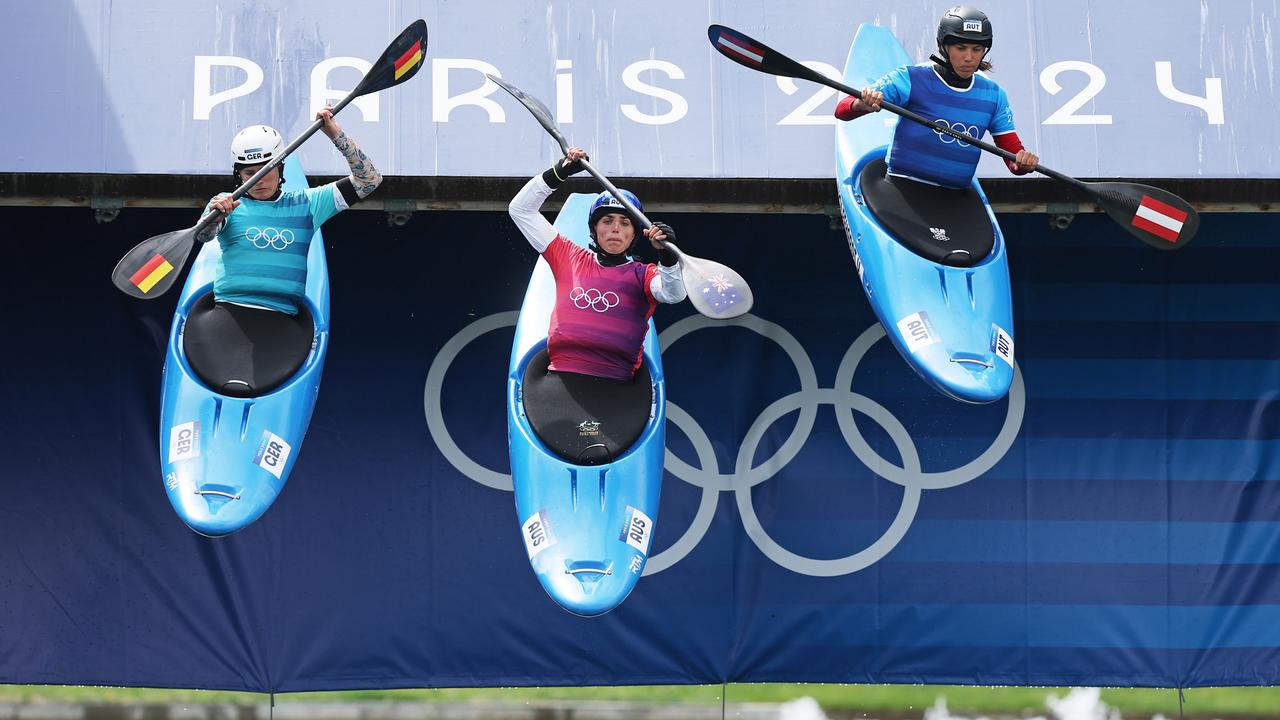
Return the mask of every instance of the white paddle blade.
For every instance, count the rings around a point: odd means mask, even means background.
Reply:
[[[680,253],[682,277],[690,301],[698,312],[710,318],[724,320],[735,318],[749,312],[753,304],[753,293],[741,275],[724,265],[713,261],[693,257]]]

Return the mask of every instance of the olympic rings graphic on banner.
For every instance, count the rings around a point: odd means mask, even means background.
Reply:
[[[244,234],[245,239],[249,240],[256,248],[263,249],[270,247],[276,250],[284,250],[295,241],[293,230],[287,229],[280,230],[271,227],[261,228],[254,226],[247,229]]]
[[[946,126],[958,132],[963,133],[975,138],[980,138],[981,132],[978,127],[973,125],[967,125],[961,122],[956,122],[952,123],[942,118],[939,118],[934,121],[941,125]],[[943,143],[957,143],[962,147],[971,147],[969,143],[937,130],[934,131]]]
[[[577,286],[569,294],[569,298],[579,310],[589,308],[602,313],[620,304],[619,296],[613,291],[602,292],[595,288],[587,289]]]
[[[873,324],[852,343],[839,364],[832,389],[819,387],[812,362],[800,342],[780,326],[750,314],[728,321],[712,320],[696,314],[670,326],[658,336],[663,353],[684,336],[702,329],[732,326],[750,330],[778,344],[794,364],[801,388],[767,406],[750,426],[741,444],[732,474],[720,473],[710,437],[693,417],[668,399],[666,416],[689,440],[699,463],[696,468],[667,449],[664,466],[669,473],[702,490],[702,499],[688,529],[669,547],[649,558],[643,575],[656,574],[678,563],[693,550],[709,530],[722,492],[733,492],[747,535],[767,558],[794,572],[821,578],[859,572],[880,560],[902,540],[915,517],[922,492],[959,486],[983,475],[1006,455],[1019,434],[1025,410],[1025,387],[1017,361],[1005,421],[989,448],[963,466],[939,472],[923,472],[916,444],[905,426],[881,404],[850,389],[857,367],[871,347],[886,335],[881,325]],[[880,537],[862,550],[836,559],[815,559],[796,554],[775,541],[761,523],[753,505],[751,488],[773,477],[795,458],[813,430],[819,405],[832,405],[841,434],[854,455],[877,475],[903,487],[903,497],[896,516]],[[424,389],[424,407],[428,428],[442,454],[458,471],[482,485],[501,490],[513,490],[511,477],[476,464],[453,442],[444,423],[440,399],[445,374],[461,350],[480,335],[517,324],[517,311],[490,315],[468,325],[443,346],[430,367]],[[882,427],[903,461],[901,466],[877,454],[859,430],[852,413],[859,412]],[[762,439],[775,421],[798,410],[796,425],[775,453],[758,465],[751,465]]]

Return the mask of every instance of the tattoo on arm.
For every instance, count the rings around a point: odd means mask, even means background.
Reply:
[[[335,146],[348,162],[351,172],[351,179],[357,195],[362,199],[371,194],[378,186],[383,178],[363,151],[343,132],[333,141]]]

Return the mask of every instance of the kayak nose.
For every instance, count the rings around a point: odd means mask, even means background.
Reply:
[[[590,560],[573,560],[566,558],[563,562],[564,571],[558,572],[550,571],[540,576],[546,590],[565,609],[579,616],[590,617],[601,615],[616,607],[630,592],[634,587],[637,576],[631,572],[614,572],[614,561]]]
[[[601,478],[593,482],[572,482],[568,494],[560,497],[561,502],[542,502],[548,509],[531,516],[526,525],[526,543],[538,580],[550,597],[565,609],[579,616],[591,617],[606,613],[621,603],[635,587],[644,567],[648,533],[653,523],[648,516],[624,503],[611,502],[610,491],[618,492]],[[631,534],[636,523],[640,523],[646,534],[636,541]],[[595,470],[588,475],[608,475]]]
[[[976,375],[980,375],[994,367],[994,358],[987,356],[969,352],[953,352],[950,359],[952,363],[960,365]]]
[[[573,577],[580,583],[583,593],[588,597],[592,596],[600,585],[600,581],[612,574],[612,563],[597,561],[571,561],[567,560],[565,573]]]
[[[190,527],[199,534],[211,537],[220,537],[233,533],[256,519],[250,504],[246,503],[243,496],[243,489],[225,484],[208,483],[196,487],[193,492],[202,501],[206,512],[191,512],[184,517]]]
[[[277,494],[275,489],[270,487],[258,488],[225,481],[227,473],[201,472],[211,469],[191,467],[172,473],[173,481],[170,491],[170,498],[182,519],[193,531],[208,537],[222,537],[236,532],[260,517]],[[221,477],[221,481],[203,482],[203,476]]]
[[[216,516],[229,503],[241,500],[241,491],[237,488],[225,485],[207,484],[194,491],[207,503],[210,516]]]
[[[926,377],[936,388],[945,394],[963,402],[981,404],[994,402],[1004,397],[1011,387],[1013,375],[1012,368],[1002,362],[998,362],[994,354],[963,351],[949,352],[949,369]]]

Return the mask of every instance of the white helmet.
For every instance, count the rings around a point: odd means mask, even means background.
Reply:
[[[231,151],[233,162],[238,165],[255,165],[270,161],[284,151],[285,145],[281,136],[275,129],[265,125],[255,125],[244,129],[235,135],[231,144]]]

